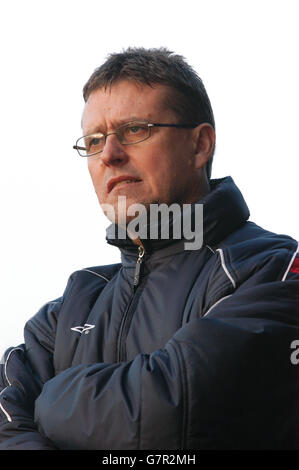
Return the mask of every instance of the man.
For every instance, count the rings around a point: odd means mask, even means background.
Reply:
[[[74,149],[87,158],[88,167],[99,202],[112,223],[107,231],[107,242],[120,248],[122,260],[120,264],[85,268],[72,274],[62,297],[46,304],[25,326],[25,343],[5,352],[1,371],[0,422],[0,449],[299,449],[299,367],[297,357],[299,338],[299,263],[297,242],[288,236],[273,234],[248,221],[249,211],[241,194],[231,177],[210,180],[212,159],[215,146],[215,124],[209,99],[201,80],[182,58],[164,49],[129,49],[119,54],[112,54],[104,64],[95,71],[84,87],[85,107],[82,120],[83,138],[78,139]],[[179,212],[166,220],[169,237],[164,236],[165,220],[140,219],[138,228],[133,208],[143,206],[147,216],[151,208],[162,204],[179,206]],[[200,231],[202,242],[199,246],[186,247],[185,216],[187,208],[194,239]],[[197,221],[197,207],[203,207],[202,224]]]

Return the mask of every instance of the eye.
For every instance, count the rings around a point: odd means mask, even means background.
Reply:
[[[95,137],[93,138],[89,141],[89,145],[90,147],[94,145],[98,145],[100,143],[100,139]]]
[[[102,147],[104,142],[104,138],[101,136],[92,135],[87,137],[86,136],[85,143],[87,153],[90,153],[98,151]]]
[[[129,132],[130,132],[134,134],[138,133],[138,131],[139,133],[141,129],[144,129],[144,125],[143,127],[138,125],[138,127],[136,124],[135,126],[131,126],[128,128]]]
[[[147,124],[136,122],[132,122],[132,123],[125,126],[121,129],[122,138],[123,142],[130,143],[134,143],[143,140],[148,137],[149,129],[147,125]]]

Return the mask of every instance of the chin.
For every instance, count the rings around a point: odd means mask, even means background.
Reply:
[[[155,198],[152,196],[147,196],[144,194],[129,194],[118,192],[117,194],[108,196],[107,194],[105,198],[98,197],[101,207],[106,217],[113,223],[128,224],[130,221],[144,213],[148,212],[151,204],[160,204],[162,203],[157,201],[161,198]],[[134,205],[139,205],[136,207],[131,207]],[[137,207],[140,205],[142,207]]]

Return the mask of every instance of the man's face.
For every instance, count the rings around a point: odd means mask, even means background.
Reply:
[[[126,196],[127,207],[135,203],[143,204],[147,209],[151,203],[165,203],[169,205],[175,202],[180,204],[194,202],[197,198],[199,193],[198,182],[198,174],[195,168],[194,159],[195,146],[189,129],[159,128],[154,127],[151,131],[151,137],[147,140],[136,144],[122,145],[115,134],[108,136],[103,151],[95,156],[88,157],[88,167],[98,199],[101,205],[106,204],[112,205],[117,218],[118,196]],[[95,132],[110,133],[122,124],[135,120],[147,120],[154,123],[179,123],[178,119],[171,110],[167,109],[165,105],[165,97],[169,90],[166,86],[160,85],[151,86],[137,84],[127,81],[121,81],[106,90],[102,88],[92,92],[86,103],[82,120],[83,136]],[[116,182],[115,177],[123,181]]]

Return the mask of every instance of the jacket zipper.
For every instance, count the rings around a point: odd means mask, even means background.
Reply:
[[[138,258],[136,263],[134,276],[133,287],[133,293],[130,300],[124,315],[121,323],[118,341],[117,362],[122,362],[124,355],[124,350],[126,335],[125,327],[126,327],[128,323],[128,319],[130,318],[129,314],[135,295],[137,289],[140,283],[141,277],[141,271],[142,263],[144,262],[145,250],[141,243],[138,247]]]
[[[138,286],[140,279],[141,266],[142,264],[145,253],[145,249],[144,249],[143,245],[139,245],[141,246],[138,246],[138,258],[136,263],[134,279],[133,287],[135,291]]]

